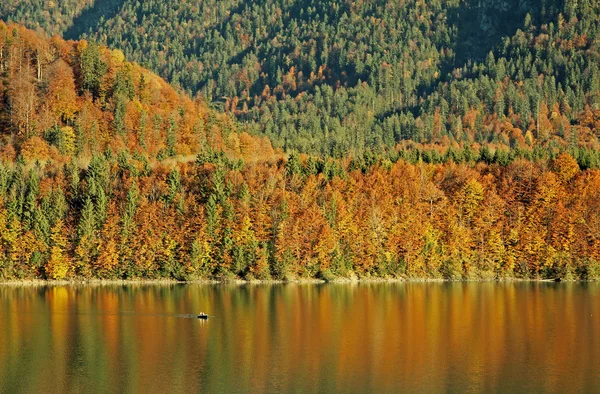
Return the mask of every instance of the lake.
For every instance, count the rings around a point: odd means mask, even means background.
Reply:
[[[428,393],[501,392],[598,392],[600,385],[600,283],[370,283],[348,284],[209,285],[147,285],[0,287],[0,393],[68,393],[111,392],[145,393],[325,392],[424,392]],[[204,310],[215,317],[203,322],[190,315]]]

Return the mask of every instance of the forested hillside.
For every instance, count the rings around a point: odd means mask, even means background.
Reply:
[[[268,141],[244,133],[232,120],[180,95],[154,74],[125,61],[121,52],[85,42],[66,42],[58,38],[47,39],[18,26],[0,23],[0,137],[0,278],[170,278],[179,279],[226,278],[265,279],[361,277],[449,278],[568,278],[597,279],[600,275],[600,175],[597,150],[573,149],[570,154],[560,149],[522,148],[506,150],[490,144],[459,147],[405,143],[379,157],[371,152],[353,158],[335,159],[292,154],[286,159],[272,149]],[[596,130],[579,125],[572,130]]]
[[[236,134],[236,122],[227,116],[210,109],[201,101],[192,101],[188,96],[178,93],[162,79],[135,64],[126,62],[121,50],[111,50],[86,41],[66,42],[57,37],[47,39],[16,25],[7,25],[0,21],[0,156],[9,161],[18,157],[26,162],[44,163],[50,159],[68,161],[76,158],[81,165],[87,163],[94,154],[103,152],[126,153],[148,162],[167,159],[180,160],[209,147],[227,152],[230,156],[255,160],[262,153],[269,158],[274,154],[267,138],[252,137],[246,133]]]
[[[305,45],[276,67],[287,70],[280,85],[258,64],[258,78],[246,85],[245,91],[262,90],[257,99],[249,93],[242,101],[236,86],[222,113],[211,107],[201,95],[194,101],[139,65],[127,62],[123,52],[87,41],[66,41],[0,21],[0,279],[144,278],[197,279],[266,279],[372,277],[472,279],[534,278],[600,279],[600,111],[598,104],[597,6],[580,0],[564,17],[550,6],[524,19],[526,29],[502,43],[496,55],[485,55],[499,33],[510,27],[495,24],[492,14],[506,14],[504,3],[484,2],[495,10],[488,15],[478,8],[446,16],[447,6],[408,2],[393,9],[425,24],[409,30],[400,20],[357,19],[347,26],[393,26],[412,37],[405,48],[354,30],[339,51],[355,61],[364,54],[380,59],[361,70],[321,64],[312,78],[301,70]],[[479,40],[469,39],[438,52],[434,48],[451,16],[458,20],[480,18],[488,32]],[[280,45],[292,45],[303,29],[296,34],[276,37],[264,59],[286,54]],[[218,26],[227,26],[242,12],[244,22],[252,20],[243,6],[235,13],[216,15]],[[482,55],[486,60],[454,69],[458,57],[472,58]],[[258,128],[291,151],[287,156],[276,150]],[[332,21],[320,25],[307,15],[305,28],[337,26]],[[228,61],[222,65],[227,81],[239,81],[226,73],[236,65]],[[343,5],[355,13],[373,6],[360,4]],[[100,9],[81,7],[81,15],[96,15]],[[449,23],[448,38],[463,34]],[[534,27],[546,17],[558,23]],[[219,82],[205,92],[215,98]],[[210,56],[227,52],[216,46]],[[295,63],[294,79],[287,75]],[[296,153],[292,147],[316,154]],[[39,21],[53,20],[41,13]],[[387,47],[377,54],[378,43]],[[258,53],[246,46],[245,54]]]
[[[151,0],[142,2],[130,0],[90,1],[57,0],[53,2],[13,0],[0,7],[0,17],[10,18],[73,38],[81,36],[122,49],[128,57],[148,67],[186,91],[203,94],[211,104],[250,124],[253,132],[266,134],[277,147],[336,156],[393,146],[404,140],[464,145],[488,142],[509,147],[597,146],[597,132],[582,135],[572,132],[571,125],[581,123],[581,114],[588,108],[597,111],[600,99],[599,42],[600,4],[591,0],[484,0],[416,1],[262,0],[254,3],[237,0],[177,1]]]
[[[163,80],[150,72],[125,60],[122,52],[83,41],[67,42],[57,37],[49,39],[17,25],[0,22],[0,278],[27,277],[64,278],[69,270],[66,261],[73,261],[69,255],[85,240],[92,243],[99,241],[92,234],[106,225],[111,209],[125,209],[130,216],[119,219],[122,224],[132,220],[138,190],[134,178],[166,171],[177,163],[194,162],[198,157],[226,162],[232,169],[263,160],[276,160],[279,156],[266,137],[253,137],[239,129],[234,120],[209,108],[201,101],[192,101],[188,96],[178,93]],[[161,199],[158,185],[151,184],[153,190],[144,190],[143,198]],[[82,221],[86,222],[87,236],[82,239]],[[59,259],[55,253],[59,245],[64,249]],[[94,254],[90,249],[84,249],[90,259]],[[170,198],[174,198],[173,184],[170,188]],[[175,182],[170,174],[168,182]],[[104,250],[98,243],[95,248]]]

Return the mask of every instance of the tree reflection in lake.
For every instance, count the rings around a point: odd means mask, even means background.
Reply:
[[[212,392],[399,392],[592,392],[600,385],[600,285],[580,283],[363,283],[318,285],[153,285],[46,287],[0,287],[0,392]],[[206,321],[196,319],[201,310],[215,316]]]

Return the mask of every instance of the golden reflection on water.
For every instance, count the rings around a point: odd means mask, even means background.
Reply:
[[[595,392],[600,385],[600,284],[509,283],[400,283],[388,284],[276,285],[158,285],[43,287],[0,287],[0,392],[64,393],[71,392],[290,392]],[[217,317],[203,321],[187,316],[203,310]]]

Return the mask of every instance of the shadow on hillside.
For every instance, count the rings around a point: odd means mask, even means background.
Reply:
[[[502,42],[507,38],[512,38],[519,29],[524,30],[526,17],[529,13],[532,19],[531,24],[538,27],[555,20],[564,7],[564,0],[463,0],[458,7],[447,9],[448,25],[453,27],[453,33],[450,38],[450,46],[456,56],[447,58],[442,64],[440,78],[423,85],[418,86],[418,96],[425,98],[437,89],[440,83],[448,82],[453,78],[452,71],[471,63],[484,61],[490,52],[494,52],[497,59],[501,52]],[[377,116],[381,120],[404,111],[410,112],[416,117],[422,112],[421,103],[401,109],[393,109]],[[472,77],[468,75],[463,77]]]
[[[454,64],[447,64],[452,68],[461,66],[470,61],[479,61],[485,59],[488,53],[496,48],[501,42],[504,37],[510,37],[522,26],[527,11],[523,12],[519,9],[519,0],[500,1],[474,0],[467,0],[458,8],[452,9],[448,16],[449,24],[455,26],[457,30],[454,49],[455,55]]]
[[[459,67],[470,61],[482,61],[492,51],[498,47],[506,37],[512,37],[518,29],[525,29],[524,22],[528,13],[531,17],[533,25],[539,26],[548,23],[556,18],[558,14],[564,7],[564,0],[465,0],[461,6],[450,11],[448,15],[449,24],[454,25],[457,30],[454,49],[456,54],[454,64],[448,66]]]
[[[101,23],[115,16],[124,4],[126,0],[96,0],[95,4],[89,8],[85,10],[78,16],[74,19],[72,25],[67,29],[63,35],[65,39],[79,39],[84,34],[91,30],[93,31],[97,30],[97,26]]]

